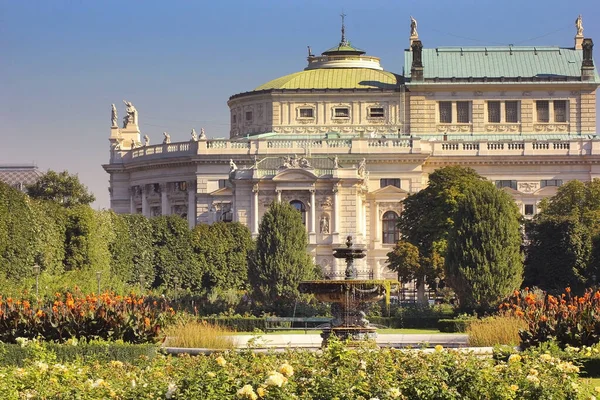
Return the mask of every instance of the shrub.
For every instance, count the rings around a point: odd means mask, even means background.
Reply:
[[[7,343],[15,343],[17,338],[25,338],[29,339],[40,338],[47,341],[64,342],[71,339],[86,339],[121,340],[131,343],[146,343],[156,341],[161,328],[167,323],[174,313],[172,309],[168,309],[166,302],[146,302],[144,298],[132,294],[128,296],[116,296],[112,293],[105,293],[97,296],[93,294],[85,296],[77,291],[74,295],[68,292],[64,294],[56,293],[54,302],[34,302],[30,299],[0,298],[0,341]]]
[[[500,315],[472,321],[468,323],[466,331],[468,335],[468,344],[475,347],[484,346],[506,345],[517,346],[520,340],[519,331],[527,326],[521,318],[507,315]]]
[[[468,316],[461,316],[451,319],[438,319],[437,326],[441,333],[442,332],[449,333],[466,332],[468,327],[470,323],[476,320],[476,317]]]
[[[500,306],[500,310],[521,318],[526,322],[526,328],[520,332],[521,344],[523,348],[533,347],[550,340],[555,340],[563,348],[569,345],[574,347],[589,346],[600,342],[600,291],[586,290],[583,296],[572,296],[571,291],[568,287],[565,293],[558,297],[548,294],[534,292],[527,289],[521,292],[517,291],[504,303]]]
[[[250,317],[234,316],[232,317],[224,317],[202,318],[201,320],[205,321],[210,324],[222,327],[232,331],[239,332],[253,332],[257,330],[265,330],[265,319],[257,317]]]
[[[181,321],[166,328],[164,334],[166,338],[163,346],[172,347],[199,348],[220,349],[232,349],[234,346],[234,341],[231,337],[226,335],[232,333],[221,326],[209,324],[205,321],[200,321],[190,320],[188,321]]]

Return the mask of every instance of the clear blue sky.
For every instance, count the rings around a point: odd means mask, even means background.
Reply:
[[[418,32],[425,47],[513,44],[573,46],[574,21],[578,14],[583,14],[584,35],[596,40],[595,59],[600,61],[600,0],[494,0],[362,0],[270,0],[188,1],[0,0],[0,163],[34,162],[42,169],[67,170],[77,175],[97,197],[96,208],[109,208],[108,176],[101,167],[109,158],[110,103],[117,104],[120,120],[124,114],[122,100],[131,100],[138,110],[142,134],[149,134],[152,143],[160,142],[163,130],[170,132],[173,141],[188,140],[191,128],[205,128],[209,137],[227,137],[229,117],[226,101],[231,95],[249,90],[271,79],[305,68],[306,45],[318,53],[339,43],[341,11],[345,11],[347,38],[356,46],[381,59],[384,69],[402,73],[403,50],[408,44],[410,14],[418,20]]]

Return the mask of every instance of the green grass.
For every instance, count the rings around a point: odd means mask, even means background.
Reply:
[[[595,387],[600,387],[600,378],[580,378],[580,381],[581,385],[589,387],[591,391],[592,390],[593,391]]]
[[[379,329],[376,331],[380,334],[440,334],[441,332],[436,329]],[[306,331],[302,330],[283,330],[273,331],[266,333],[261,333],[261,335],[269,335],[292,334],[298,334],[302,335],[307,334],[318,334],[322,331],[321,330],[310,330]],[[256,334],[256,332],[236,332],[235,335],[247,335]]]

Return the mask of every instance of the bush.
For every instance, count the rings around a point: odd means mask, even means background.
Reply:
[[[500,307],[501,311],[523,319],[527,327],[520,332],[521,347],[525,348],[537,346],[541,343],[554,340],[564,349],[567,345],[574,347],[589,346],[600,342],[600,291],[586,290],[583,296],[572,296],[571,291],[568,287],[565,293],[558,297],[548,294],[531,291],[527,289],[521,292],[517,291],[505,302]]]
[[[228,329],[235,332],[253,332],[257,330],[263,331],[265,328],[265,319],[257,317],[249,317],[235,316],[233,317],[217,317],[201,318],[201,321],[206,321],[206,323]]]
[[[466,331],[468,335],[468,344],[474,347],[504,345],[517,346],[520,340],[519,331],[525,328],[527,324],[521,319],[513,316],[503,315],[469,321]]]
[[[466,332],[468,327],[470,323],[476,320],[476,317],[466,317],[462,316],[464,317],[459,317],[451,319],[439,319],[437,323],[437,327],[441,332],[450,333],[459,333]]]
[[[166,338],[163,345],[169,347],[199,348],[220,349],[232,349],[234,346],[234,341],[230,336],[226,336],[232,332],[218,325],[212,325],[204,321],[187,320],[189,321],[181,321],[178,323],[170,326],[165,329],[164,334]]]
[[[156,341],[162,327],[166,325],[174,313],[172,309],[168,309],[166,302],[148,302],[143,298],[132,294],[128,296],[117,296],[107,293],[97,296],[93,294],[85,296],[77,291],[74,295],[68,292],[64,294],[56,293],[54,302],[34,302],[30,299],[0,298],[0,342],[15,343],[18,337],[30,339],[39,338],[46,341],[63,342],[74,338],[79,340],[84,339],[122,340],[131,343],[147,343]]]

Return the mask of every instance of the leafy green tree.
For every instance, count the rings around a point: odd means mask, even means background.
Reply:
[[[198,225],[192,230],[195,253],[200,257],[198,261],[205,265],[202,285],[204,289],[222,291],[231,289],[238,290],[245,290],[249,288],[248,281],[248,252],[255,246],[250,232],[247,227],[237,222],[232,223],[219,222],[211,225]]]
[[[318,276],[317,270],[306,250],[308,244],[306,231],[299,212],[288,203],[277,203],[272,204],[261,220],[256,246],[256,250],[250,253],[248,275],[253,288],[253,298],[263,303],[288,302],[293,301],[299,297],[298,286],[300,281],[313,279]]]
[[[150,220],[141,214],[127,214],[121,216],[128,226],[128,231],[130,239],[129,243],[131,252],[133,268],[132,272],[131,283],[135,282],[144,288],[149,288],[155,281],[154,255],[153,240],[153,226]]]
[[[40,200],[50,200],[58,203],[66,207],[70,207],[78,205],[88,205],[95,201],[95,196],[88,192],[87,187],[80,182],[77,175],[72,175],[65,171],[59,173],[50,170],[42,176],[34,184],[27,186],[27,193],[32,198]]]
[[[436,278],[444,278],[443,268],[445,251],[447,244],[448,233],[454,225],[454,216],[457,210],[460,199],[464,197],[466,189],[485,179],[472,169],[458,166],[452,166],[435,170],[429,177],[429,183],[427,187],[404,200],[404,209],[399,218],[398,226],[401,233],[402,240],[417,247],[419,254],[419,267],[415,269],[415,277],[426,276],[428,284],[433,284]]]
[[[445,258],[446,282],[454,289],[462,308],[489,309],[521,285],[523,273],[523,265],[521,251],[520,214],[512,198],[505,192],[498,189],[490,182],[481,181],[467,187],[463,195],[458,201],[448,239],[448,246]]]
[[[36,201],[34,205],[35,219],[37,223],[33,227],[37,238],[36,253],[35,257],[36,263],[40,265],[41,270],[54,275],[61,274],[64,270],[63,262],[65,258],[66,222],[67,210],[61,206],[51,201]]]
[[[201,281],[203,272],[194,254],[192,243],[192,235],[186,220],[177,215],[170,215],[152,218],[150,221],[152,225],[154,256],[154,264],[156,273],[155,277],[154,286],[165,286],[171,288],[178,288],[196,290],[201,287]]]
[[[114,236],[108,246],[111,255],[110,264],[111,275],[117,277],[123,281],[131,284],[138,282],[134,274],[133,249],[131,236],[129,230],[129,226],[123,215],[118,215],[110,210],[109,215]]]

